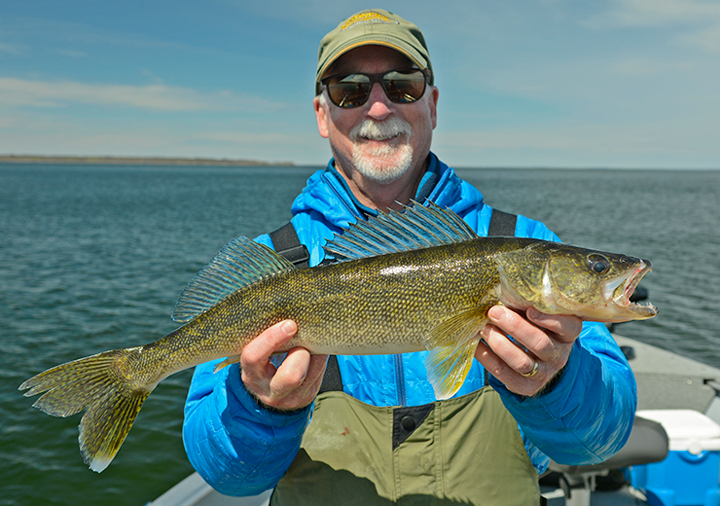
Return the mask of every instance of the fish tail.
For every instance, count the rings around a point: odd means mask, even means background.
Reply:
[[[133,372],[132,366],[139,347],[109,351],[56,366],[25,381],[19,388],[27,396],[44,394],[32,405],[52,416],[67,417],[86,409],[79,426],[79,440],[81,453],[85,462],[94,471],[101,472],[110,464],[126,437],[143,403],[157,384],[143,384]]]

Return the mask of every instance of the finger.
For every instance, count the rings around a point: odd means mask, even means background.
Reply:
[[[240,356],[241,374],[241,379],[249,391],[264,402],[271,396],[270,383],[276,372],[276,368],[270,360],[270,356],[293,336],[297,329],[296,324],[291,320],[285,320],[267,329],[245,346]]]
[[[536,357],[545,362],[557,362],[566,352],[564,342],[556,338],[555,333],[536,325],[525,317],[512,309],[500,306],[495,306],[487,313],[491,322],[507,335],[510,335],[519,346],[524,347]],[[543,315],[551,319],[556,316]],[[528,372],[525,368],[519,372]]]
[[[572,315],[549,315],[541,312],[534,308],[529,308],[526,314],[529,320],[535,324],[552,332],[555,338],[565,343],[571,343],[576,340],[582,330],[583,323],[581,319]]]
[[[547,380],[546,375],[539,366],[538,373],[532,377],[524,377],[512,368],[503,360],[486,344],[481,341],[477,347],[475,357],[491,375],[501,382],[511,391],[519,395],[528,396],[532,396],[542,389]]]
[[[313,381],[311,382],[316,382],[319,378],[322,382],[326,368],[328,360],[328,355],[312,355],[311,361],[306,380],[306,382]]]
[[[268,366],[273,366],[269,362],[271,355],[290,340],[294,336],[297,331],[297,326],[295,322],[291,320],[285,320],[267,329],[256,338],[246,345],[241,354],[241,366],[243,371],[262,373],[268,371]],[[274,370],[274,366],[269,368]]]
[[[305,348],[295,348],[289,352],[270,381],[270,389],[273,396],[282,397],[301,386],[306,379],[311,361],[311,355]]]
[[[321,387],[327,363],[327,355],[312,355],[306,377],[298,393],[298,397],[297,406],[292,409],[306,406],[311,403],[317,395]]]
[[[315,356],[307,354],[307,350],[298,348],[289,353],[290,361],[286,360],[280,367],[272,382],[268,395],[261,397],[262,402],[269,406],[282,410],[297,410],[307,406],[313,402],[321,386],[327,359],[326,355]]]
[[[523,395],[532,395],[538,391],[566,364],[572,348],[573,337],[569,337],[569,343],[559,339],[554,332],[536,325],[515,311],[504,307],[497,307],[490,310],[488,314],[490,320],[498,325],[489,324],[481,331],[487,350],[478,356],[487,362],[488,371],[505,384],[511,391]],[[553,328],[565,328],[570,333],[577,331],[582,325],[581,321],[574,322],[574,317],[564,317],[553,323],[547,323]],[[555,319],[556,315],[540,315],[544,317],[542,322],[548,322]],[[508,338],[507,334],[513,335],[513,339]],[[580,324],[573,328],[576,323]]]
[[[487,325],[481,333],[485,343],[499,359],[506,366],[520,374],[527,374],[532,372],[535,366],[535,358],[510,340],[505,333],[493,325]]]
[[[282,397],[290,393],[294,390],[302,389],[302,391],[312,392],[312,398],[317,394],[318,387],[313,393],[312,391],[318,380],[322,381],[327,361],[327,355],[312,355],[305,349],[301,348],[297,348],[290,351],[272,379],[270,383],[270,388],[274,396]]]
[[[529,321],[522,315],[515,311],[509,308],[501,306],[494,306],[489,310],[488,314],[491,324],[498,328],[506,336],[511,336],[518,346],[524,347],[540,358],[546,360],[552,357],[555,352],[554,347],[554,343],[550,341],[546,330],[538,327]]]

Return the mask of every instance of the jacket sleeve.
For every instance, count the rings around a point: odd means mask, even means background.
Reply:
[[[240,378],[240,368],[236,363],[214,374],[215,362],[199,365],[195,371],[186,404],[183,438],[188,457],[192,465],[208,484],[223,494],[239,496],[255,495],[275,486],[285,473],[298,451],[303,434],[310,417],[311,407],[289,413],[274,412],[260,406],[245,388]]]
[[[214,372],[217,361],[196,366],[185,407],[185,418],[183,428],[183,439],[188,457],[192,465],[208,484],[223,494],[239,496],[255,495],[275,486],[285,473],[296,455],[305,429],[309,422],[312,406],[290,413],[272,411],[260,406],[245,388],[241,379],[239,365],[235,364]],[[261,236],[258,241],[270,245],[267,236]]]
[[[532,397],[523,397],[510,392],[504,385],[492,377],[491,384],[499,393],[505,405],[517,421],[528,441],[535,447],[558,463],[572,465],[600,463],[619,451],[626,442],[632,428],[637,400],[635,381],[627,361],[603,324],[587,322],[574,345],[565,368],[553,386],[539,395]]]
[[[574,345],[565,368],[552,386],[537,396],[527,397],[517,395],[509,391],[501,382],[491,377],[490,382],[499,393],[505,405],[518,422],[524,436],[529,452],[535,463],[538,450],[559,463],[568,465],[593,464],[607,459],[622,448],[630,434],[637,402],[637,392],[634,376],[623,354],[604,324],[586,321],[580,336]],[[541,224],[519,216],[517,234],[551,240],[556,237]]]

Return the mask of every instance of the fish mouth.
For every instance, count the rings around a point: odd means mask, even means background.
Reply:
[[[657,314],[658,310],[652,303],[648,302],[644,304],[633,302],[631,298],[637,287],[640,281],[646,274],[652,270],[652,263],[648,260],[640,260],[636,268],[632,269],[625,274],[607,282],[605,286],[605,291],[606,299],[611,300],[614,305],[620,310],[619,313],[608,321],[617,322],[627,321],[633,319],[644,319],[653,317]]]

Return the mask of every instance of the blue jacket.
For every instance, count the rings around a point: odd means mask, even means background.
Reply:
[[[564,464],[590,464],[605,460],[623,446],[631,430],[637,399],[634,377],[623,355],[603,324],[585,323],[580,338],[576,341],[565,369],[553,387],[534,397],[524,397],[513,394],[491,375],[490,383],[499,393],[506,407],[517,421],[530,458],[539,473],[544,471],[550,458]],[[305,429],[310,420],[312,407],[289,413],[280,413],[267,410],[257,404],[244,388],[237,363],[213,374],[214,362],[196,367],[186,404],[183,437],[189,459],[201,476],[218,491],[230,495],[253,495],[273,487],[281,479],[296,455]],[[433,390],[426,376],[424,360],[427,351],[400,355],[338,356],[344,392],[375,406],[420,405],[435,401]],[[310,265],[317,265],[324,257],[322,246],[327,239],[365,214],[376,213],[358,203],[330,161],[327,169],[316,172],[292,205],[293,223],[300,240],[310,251]],[[480,235],[486,235],[492,209],[483,203],[481,192],[457,177],[454,171],[431,154],[429,168],[419,186],[416,200],[428,199],[459,214]],[[558,241],[558,237],[539,222],[518,215],[516,236]],[[457,397],[484,387],[484,368],[476,360]],[[256,241],[272,246],[270,238],[263,234]]]

